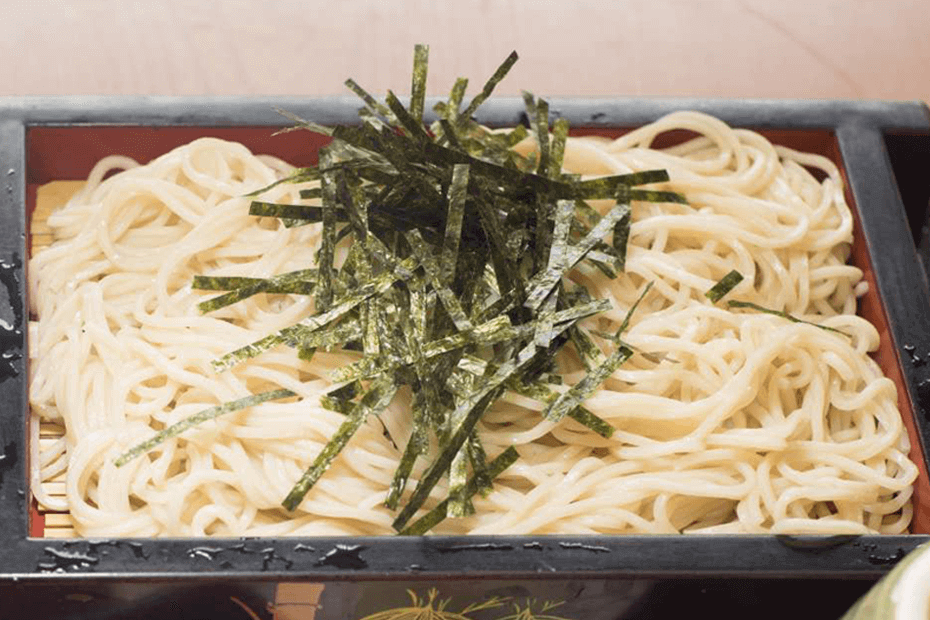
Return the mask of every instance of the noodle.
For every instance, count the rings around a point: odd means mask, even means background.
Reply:
[[[864,292],[861,270],[848,264],[853,222],[837,168],[827,159],[772,145],[761,136],[698,113],[681,111],[617,139],[573,138],[566,144],[565,171],[589,175],[666,168],[671,180],[662,188],[685,193],[690,204],[634,203],[625,273],[612,280],[583,262],[571,276],[614,308],[585,322],[592,329],[615,329],[648,282],[655,282],[624,338],[638,353],[611,375],[585,406],[618,429],[606,440],[567,418],[556,424],[541,420],[542,403],[509,392],[484,415],[477,429],[491,457],[513,444],[522,457],[499,477],[487,497],[475,496],[476,515],[441,522],[438,533],[511,534],[588,533],[902,533],[910,525],[912,485],[917,474],[896,402],[896,387],[867,355],[878,347],[878,330],[855,314],[857,296]],[[123,157],[103,159],[94,169],[84,189],[48,220],[57,241],[30,261],[30,394],[34,428],[40,420],[62,423],[66,436],[32,459],[33,491],[41,506],[68,511],[82,536],[205,536],[364,535],[392,533],[392,513],[382,505],[400,454],[384,430],[399,444],[409,438],[409,392],[401,389],[383,417],[367,421],[293,514],[279,503],[344,418],[319,404],[328,373],[358,358],[353,352],[319,352],[307,363],[283,346],[217,375],[209,362],[312,313],[310,297],[261,294],[203,316],[196,305],[213,294],[190,289],[193,275],[266,277],[311,266],[319,240],[318,225],[284,228],[277,219],[249,217],[246,193],[272,183],[290,168],[278,159],[253,156],[244,146],[206,137],[140,166]],[[280,386],[303,397],[297,402],[269,402],[199,425],[119,469],[113,459],[154,432],[207,407]],[[734,311],[710,303],[703,294],[732,268],[746,276],[730,296],[785,312],[844,334],[758,312]],[[664,150],[650,148],[655,136],[673,129],[688,129],[701,136]],[[300,186],[283,184],[267,192],[268,202],[297,202]],[[66,471],[66,502],[45,492],[40,482]],[[584,376],[582,366],[567,353],[559,362],[569,385]],[[441,482],[425,507],[430,508],[447,494]],[[413,471],[412,487],[424,468]]]

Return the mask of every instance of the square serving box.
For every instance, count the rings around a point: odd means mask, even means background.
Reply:
[[[870,291],[860,302],[860,313],[877,325],[883,341],[875,358],[899,387],[899,401],[919,469],[912,534],[901,536],[773,536],[749,535],[426,537],[64,540],[44,537],[42,518],[30,500],[28,465],[25,268],[30,242],[28,225],[38,186],[53,180],[83,179],[99,157],[119,153],[143,162],[202,135],[241,141],[255,152],[275,154],[297,165],[313,164],[320,141],[305,131],[272,136],[274,129],[287,123],[274,109],[283,108],[324,125],[357,123],[358,100],[283,98],[0,98],[0,317],[13,327],[0,336],[0,451],[0,581],[52,582],[78,580],[83,583],[111,581],[192,580],[227,581],[434,580],[463,577],[497,579],[535,578],[808,577],[877,577],[917,545],[930,540],[930,495],[926,456],[930,433],[930,350],[930,294],[916,247],[926,215],[930,161],[930,116],[924,104],[838,101],[756,101],[592,99],[551,99],[552,112],[568,118],[575,134],[617,135],[678,109],[694,109],[713,114],[731,125],[758,130],[777,143],[822,154],[836,162],[847,180],[846,194],[856,216],[853,263],[864,270]],[[499,98],[483,105],[478,120],[495,127],[523,123],[522,101]]]

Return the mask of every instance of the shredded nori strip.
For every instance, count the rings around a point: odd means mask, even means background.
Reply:
[[[548,124],[549,112],[548,102],[542,99],[538,99],[535,106],[536,120],[535,127],[536,131],[537,147],[539,154],[536,173],[541,176],[549,176],[549,163],[550,159],[549,138],[549,128]]]
[[[393,121],[393,116],[389,109],[378,101],[352,79],[350,78],[345,81],[345,85],[354,93],[361,98],[368,108],[374,114],[379,115]]]
[[[421,535],[426,533],[447,517],[448,505],[451,499],[446,499],[439,503],[436,507],[416,521],[400,531],[398,535]],[[493,480],[519,459],[519,452],[511,445],[489,463],[484,473],[488,479]],[[463,495],[467,498],[474,496],[482,488],[477,474],[469,480],[463,491]]]
[[[444,110],[444,119],[451,121],[456,121],[459,115],[462,104],[469,80],[463,77],[456,78],[456,80],[450,92],[449,98]]]
[[[649,282],[644,288],[641,294],[629,309],[615,335],[614,334],[614,339],[619,339],[620,335],[629,327],[631,319],[639,304],[641,303],[653,286],[653,282]]]
[[[195,276],[191,288],[205,290],[227,290],[231,292],[211,299],[198,304],[198,309],[204,314],[238,302],[259,293],[280,294],[294,294],[307,295],[311,293],[317,277],[317,270],[313,269],[295,271],[266,279],[237,277],[236,278],[222,277]]]
[[[625,346],[620,346],[600,365],[588,373],[584,378],[561,395],[543,411],[543,416],[550,421],[557,422],[572,410],[579,406],[581,402],[589,398],[612,373],[632,356],[633,351]]]
[[[564,118],[560,117],[553,123],[553,134],[550,148],[549,163],[549,174],[550,178],[556,179],[560,178],[569,128],[569,122]]]
[[[259,201],[253,201],[250,206],[249,214],[256,216],[266,216],[284,219],[300,220],[308,222],[319,222],[323,221],[323,212],[326,207],[299,205],[294,205],[271,203]],[[348,219],[346,214],[342,208],[336,208],[336,220],[339,222],[344,222]]]
[[[303,183],[318,180],[320,176],[318,168],[297,168],[291,174],[276,181],[255,191],[245,194],[245,197],[254,197],[265,193],[273,188],[283,184],[292,183]]]
[[[589,428],[602,437],[609,438],[613,435],[615,428],[607,422],[586,408],[580,405],[569,411],[567,415],[581,424]],[[547,403],[554,403],[559,397],[559,393],[551,389],[542,382],[531,384],[524,384],[509,382],[506,386],[515,393]]]
[[[318,255],[318,281],[315,293],[315,300],[316,308],[321,311],[328,309],[332,301],[334,270],[333,265],[336,240],[336,206],[335,186],[336,180],[333,172],[327,172],[322,175],[323,223],[321,238],[321,243]],[[331,160],[328,151],[323,150],[321,154],[321,164],[325,165]]]
[[[768,314],[781,317],[795,323],[811,325],[826,331],[837,333],[848,337],[852,337],[848,333],[838,329],[800,319],[786,312],[777,310],[769,309],[751,302],[732,300],[727,302],[730,308],[735,308],[752,309],[762,313]]]
[[[445,283],[451,283],[454,276],[462,234],[469,169],[468,164],[457,164],[453,166],[451,181],[448,192],[448,205],[444,240],[442,250],[440,269],[440,280]]]
[[[490,96],[497,85],[506,75],[518,59],[517,51],[513,51],[504,61],[486,83],[480,93],[476,95],[465,109],[459,116],[459,123],[470,118],[485,100]]]
[[[392,383],[390,377],[383,377],[372,386],[362,399],[347,415],[346,419],[281,504],[288,510],[293,511],[298,507],[306,494],[323,474],[331,462],[335,458],[365,421],[369,415],[378,415],[388,406],[399,386]]]
[[[151,450],[170,438],[175,437],[187,430],[197,425],[225,414],[237,411],[269,401],[296,396],[293,391],[285,389],[278,389],[262,393],[255,394],[209,408],[194,414],[160,431],[151,438],[137,445],[121,455],[113,463],[119,468],[139,456]]]
[[[341,413],[347,414],[354,408],[355,404],[353,401],[359,394],[361,390],[361,386],[359,382],[350,382],[327,393],[320,398],[320,403],[327,409]]]
[[[743,281],[744,277],[738,270],[731,270],[710,289],[704,294],[713,304],[719,301],[725,296],[737,285]]]
[[[415,44],[410,105],[410,113],[413,118],[422,121],[426,88],[429,46],[421,44]]]

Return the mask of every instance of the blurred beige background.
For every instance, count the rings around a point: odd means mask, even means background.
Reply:
[[[59,0],[0,0],[0,95],[43,94],[344,94],[343,80],[350,76],[373,92],[408,89],[413,43],[430,43],[430,94],[444,93],[457,75],[469,76],[475,89],[514,48],[522,58],[498,92],[513,95],[526,88],[548,96],[669,96],[930,99],[930,0],[582,0],[557,2],[545,0],[345,0],[329,2],[310,0]]]

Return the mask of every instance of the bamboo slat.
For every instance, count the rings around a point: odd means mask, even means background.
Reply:
[[[53,242],[53,233],[47,222],[49,215],[65,204],[83,185],[84,181],[54,181],[37,188],[35,209],[32,214],[30,224],[30,249],[33,256],[39,253]],[[47,538],[72,538],[77,537],[70,514],[48,510],[39,505],[39,511],[44,517],[44,527],[43,536]],[[52,422],[42,422],[39,429],[40,449],[48,448],[64,435],[65,430],[63,426]],[[56,498],[65,496],[65,474],[63,472],[42,483],[45,493]]]

